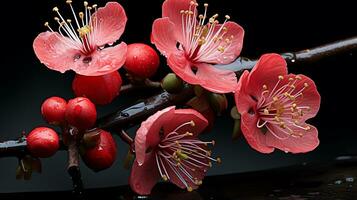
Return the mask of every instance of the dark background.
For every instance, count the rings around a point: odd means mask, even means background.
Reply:
[[[52,6],[67,8],[64,0],[30,1],[2,1],[1,24],[1,46],[0,111],[0,141],[17,138],[23,130],[27,132],[38,125],[45,125],[40,115],[40,106],[43,100],[50,96],[56,95],[68,98],[72,98],[71,83],[74,73],[62,74],[49,70],[38,61],[33,52],[32,43],[37,34],[45,30],[43,23],[53,19]],[[355,53],[335,57],[327,58],[315,64],[290,67],[291,72],[307,74],[315,80],[322,97],[321,112],[312,122],[319,128],[321,143],[317,150],[309,154],[295,155],[278,152],[268,155],[262,155],[249,148],[242,137],[237,143],[230,140],[230,135],[233,122],[228,118],[220,118],[211,134],[203,136],[209,138],[214,137],[217,141],[216,153],[222,157],[224,163],[209,170],[210,174],[222,174],[265,169],[305,162],[328,161],[338,155],[357,154],[357,140],[354,115],[356,111],[355,103],[356,81],[355,74],[357,63]],[[322,4],[311,4],[312,1],[272,1],[244,0],[238,1],[228,0],[208,1],[210,15],[217,12],[222,15],[228,14],[237,22],[245,28],[246,35],[244,41],[243,56],[255,58],[266,52],[281,52],[298,50],[357,35],[355,5],[350,1],[326,1]],[[60,151],[56,156],[43,160],[43,174],[39,175],[35,174],[32,181],[15,181],[15,172],[18,161],[14,158],[0,159],[0,192],[66,190],[71,188],[71,182],[65,171],[66,163],[66,154]],[[161,0],[140,1],[128,0],[120,0],[128,15],[128,24],[122,39],[125,43],[141,42],[148,43],[153,20],[161,15]],[[114,167],[103,172],[94,173],[82,165],[82,171],[86,187],[102,187],[126,184],[129,171],[122,169],[122,162],[127,150],[125,144],[118,140],[119,155]],[[99,108],[101,115],[105,114],[126,103],[127,99],[122,96],[111,105]],[[108,1],[99,0],[95,2],[102,6]],[[163,59],[161,70],[168,70]],[[73,1],[81,5],[79,0]]]

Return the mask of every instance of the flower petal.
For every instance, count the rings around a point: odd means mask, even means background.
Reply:
[[[71,69],[75,71],[78,74],[88,76],[98,76],[107,74],[117,70],[122,67],[126,59],[127,45],[123,42],[113,47],[109,47],[102,50],[95,51],[89,57],[83,56],[78,60],[76,61]]]
[[[200,113],[193,109],[178,109],[174,111],[174,119],[175,120],[163,127],[164,129],[164,133],[167,134],[171,132],[177,128],[179,126],[185,123],[192,121],[194,122],[194,126],[187,126],[180,128],[177,132],[181,134],[185,134],[187,132],[193,133],[193,137],[197,137],[197,135],[201,133],[208,126],[208,122],[206,118]]]
[[[266,144],[266,137],[262,131],[258,128],[257,127],[257,123],[258,117],[256,114],[242,113],[241,118],[241,129],[245,138],[250,146],[254,149],[262,153],[270,153],[274,151],[274,148]]]
[[[237,80],[235,72],[228,70],[224,70],[216,68],[209,64],[203,63],[197,63],[196,66],[198,70],[196,75],[197,77],[200,81],[200,85],[206,89],[212,92],[219,93],[227,93],[232,92],[236,89],[237,85]]]
[[[53,70],[58,71],[62,73],[70,69],[71,65],[73,65],[75,61],[75,55],[80,54],[80,50],[75,46],[75,42],[66,37],[64,37],[59,34],[55,32],[43,32],[38,35],[35,39],[33,45],[34,51],[39,60],[50,69]]]
[[[186,58],[183,51],[176,51],[176,52],[169,55],[167,61],[167,62],[169,66],[176,75],[177,75],[186,82],[193,85],[198,84],[201,82],[196,76],[193,72],[191,68],[191,64]]]
[[[202,52],[202,55],[197,62],[201,62],[217,64],[228,64],[232,62],[239,56],[242,49],[243,44],[244,30],[241,26],[234,22],[228,22],[225,23],[224,27],[228,29],[224,36],[222,40],[215,42],[208,43],[209,46],[207,48],[204,44],[202,47],[208,50]],[[217,25],[212,35],[214,36],[222,27],[222,25]],[[224,51],[222,52],[217,49],[220,47],[224,47]],[[231,40],[227,47],[226,39]],[[207,49],[211,49],[215,49],[213,51]]]
[[[150,194],[152,189],[160,178],[160,175],[157,167],[155,158],[154,154],[150,153],[147,157],[146,156],[145,163],[141,165],[135,160],[132,167],[130,176],[129,180],[129,184],[132,190],[137,193],[141,195],[148,195]]]
[[[306,131],[301,129],[296,128],[294,131],[303,131],[303,136],[301,137],[296,137],[288,136],[288,138],[282,140],[277,138],[272,134],[268,131],[266,135],[266,141],[267,145],[277,148],[283,151],[294,153],[305,153],[314,150],[319,144],[318,133],[317,129],[314,126],[310,125],[310,130]],[[272,129],[275,133],[276,134],[282,135],[285,133],[278,133],[283,131],[278,127],[273,127]]]
[[[241,76],[238,82],[237,88],[234,95],[235,99],[236,107],[237,105],[237,109],[242,115],[242,113],[246,113],[250,110],[256,107],[257,102],[253,100],[250,96],[246,91],[249,75],[249,73],[246,69]]]
[[[160,111],[159,111],[150,117],[145,121],[141,124],[140,128],[137,131],[135,139],[135,145],[136,157],[137,161],[140,165],[144,164],[147,153],[145,152],[147,151],[149,147],[156,147],[160,141],[160,134],[159,136],[160,131],[163,127],[164,124],[169,124],[173,117],[175,108],[176,107],[172,106]]]
[[[175,24],[176,33],[178,37],[178,39],[182,44],[183,38],[182,19],[182,15],[180,12],[183,10],[189,10],[190,6],[191,1],[192,2],[196,3],[196,1],[194,0],[165,0],[162,6],[162,17],[168,17],[173,24]],[[196,19],[197,12],[197,8],[192,9],[191,7],[191,9],[194,13],[194,19]]]
[[[115,2],[108,2],[105,7],[99,8],[97,12],[93,14],[91,18],[93,26],[94,26],[93,30],[93,34],[95,39],[95,44],[100,47],[106,44],[113,43],[118,40],[123,33],[127,22],[127,17],[123,8],[119,3]]]
[[[277,82],[278,80],[278,76],[282,76],[287,75],[287,64],[283,57],[277,54],[264,54],[259,60],[250,73],[248,84],[247,92],[251,94],[257,99],[259,99],[263,89],[263,85],[265,85],[269,88],[273,88]]]
[[[303,94],[301,99],[296,99],[300,101],[298,104],[300,106],[306,106],[310,108],[309,111],[304,112],[303,119],[307,120],[308,119],[315,117],[318,112],[319,108],[320,108],[321,98],[316,86],[313,80],[308,77],[304,75],[299,74],[298,76],[300,76],[301,80],[295,84],[295,92],[299,91],[303,88],[305,83],[307,84],[307,87],[303,90]],[[288,75],[295,77],[295,75],[291,74]]]
[[[177,51],[176,44],[177,43],[175,33],[175,27],[173,23],[169,20],[170,19],[166,17],[164,18],[160,18],[155,20],[152,27],[151,41],[162,54],[167,57],[169,55],[173,52]]]

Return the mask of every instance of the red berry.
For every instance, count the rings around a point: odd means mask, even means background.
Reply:
[[[59,137],[55,131],[53,129],[45,127],[39,127],[34,129],[33,129],[27,137],[27,148],[31,155],[35,157],[46,158],[51,156],[55,154],[57,151],[59,147]]]
[[[77,98],[70,100],[68,103],[65,115],[67,122],[71,125],[79,129],[80,130],[85,130],[90,128],[94,126],[96,121],[97,114],[95,105],[87,98],[83,97],[77,97]]]
[[[154,75],[156,72],[160,63],[158,54],[157,53],[153,48],[145,44],[139,43],[136,43],[128,45],[126,63],[125,61],[124,67],[129,73],[135,76],[142,78],[148,78]]]
[[[41,107],[41,113],[46,122],[47,122],[50,124],[59,125],[64,123],[65,121],[65,115],[67,103],[63,98],[57,97],[50,97],[44,101]]]
[[[118,71],[117,71],[101,76],[90,76],[76,75],[74,81],[73,79],[72,88],[76,96],[81,96],[89,98],[93,103],[103,105],[111,103],[113,99],[119,95],[120,89],[122,84],[122,80]]]
[[[117,150],[116,144],[111,134],[110,133],[103,130],[101,130],[99,143],[95,147],[88,149],[82,154],[82,158],[86,165],[90,168],[95,171],[100,171],[108,168],[111,167],[114,162],[116,158]]]

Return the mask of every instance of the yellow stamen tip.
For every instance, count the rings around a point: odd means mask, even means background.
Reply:
[[[58,7],[54,7],[53,10],[54,12],[58,12],[59,11]]]
[[[44,25],[44,26],[48,27],[49,26],[49,22],[45,22]]]
[[[97,4],[93,4],[92,6],[94,9],[97,8]]]
[[[204,3],[204,7],[208,7],[208,3]]]
[[[301,76],[297,75],[296,74],[295,79],[301,80],[302,79]]]
[[[218,157],[216,158],[217,162],[217,163],[221,164],[222,162],[220,157]]]
[[[304,83],[304,87],[308,87],[309,86],[308,83]]]
[[[188,192],[192,192],[193,190],[193,188],[189,186],[188,185],[187,190]]]
[[[71,4],[72,2],[72,0],[67,0],[66,2],[67,4]]]
[[[83,3],[86,8],[88,6],[88,2],[86,1],[83,2]]]
[[[266,90],[268,89],[267,85],[263,85],[263,89]]]
[[[229,15],[225,15],[225,17],[228,21],[230,18],[230,16]]]
[[[284,77],[280,75],[278,76],[279,80],[283,80],[284,78]]]
[[[168,179],[166,175],[163,175],[162,178],[164,181],[167,181]]]
[[[195,123],[192,119],[190,122],[192,127],[196,126],[195,125]]]

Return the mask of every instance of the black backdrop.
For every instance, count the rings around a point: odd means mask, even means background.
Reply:
[[[53,0],[5,1],[1,3],[1,56],[0,67],[1,71],[0,86],[0,141],[16,138],[24,130],[28,132],[37,125],[44,125],[40,115],[40,104],[47,97],[55,95],[71,98],[73,95],[70,87],[73,73],[60,74],[49,70],[39,63],[32,50],[32,43],[37,34],[45,29],[42,23],[53,18],[52,7],[56,5],[65,7],[65,0]],[[227,117],[218,119],[216,128],[206,138],[216,137],[218,145],[215,150],[223,159],[223,164],[212,169],[209,174],[221,174],[263,169],[294,164],[298,163],[331,159],[338,155],[357,153],[355,120],[353,116],[355,109],[355,94],[356,89],[354,69],[357,65],[355,54],[351,54],[328,58],[315,64],[292,67],[290,71],[307,74],[315,79],[322,96],[322,104],[320,114],[311,122],[319,127],[321,144],[317,150],[311,153],[302,155],[293,155],[279,152],[269,155],[262,155],[249,148],[242,137],[239,142],[230,142],[230,135],[232,123]],[[240,24],[245,28],[246,34],[242,55],[248,57],[256,57],[265,52],[281,52],[301,49],[357,35],[356,23],[357,15],[352,1],[326,1],[322,4],[311,4],[312,1],[303,0],[295,1],[273,1],[243,0],[239,1],[227,0],[207,0],[211,14],[217,12],[231,15],[232,19]],[[0,193],[5,192],[59,190],[71,189],[71,183],[65,171],[65,165],[66,157],[64,152],[60,152],[54,157],[43,160],[43,174],[34,176],[32,181],[28,182],[15,180],[16,159],[12,158],[0,159]],[[161,15],[161,0],[140,1],[136,0],[119,0],[126,10],[129,20],[125,32],[122,38],[126,43],[141,42],[148,43],[150,34],[152,21]],[[86,187],[102,187],[126,184],[129,172],[122,168],[122,160],[126,152],[125,144],[118,141],[119,151],[118,160],[110,170],[95,174],[82,165],[82,169]],[[110,106],[99,108],[101,115],[109,112],[127,101],[126,97],[121,97]],[[104,5],[106,1],[97,0],[98,5]],[[164,59],[161,70],[167,70]]]

